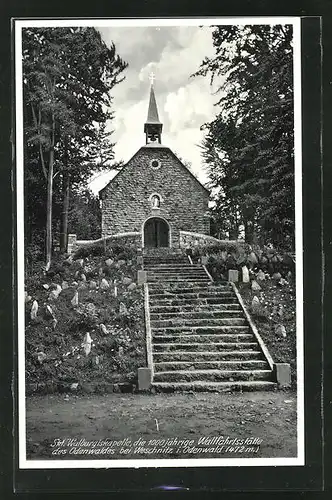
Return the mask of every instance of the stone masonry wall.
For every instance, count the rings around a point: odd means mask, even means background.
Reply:
[[[179,247],[179,230],[210,234],[210,221],[207,214],[209,194],[173,154],[169,148],[145,146],[141,148],[114,179],[100,192],[102,203],[102,237],[121,232],[142,231],[143,223],[150,217],[162,217],[169,223],[171,230],[171,247]],[[151,207],[150,196],[155,193],[159,194],[162,198],[160,209]],[[159,169],[153,169],[150,164],[153,159],[158,159],[162,163]]]
[[[186,248],[199,246],[203,247],[211,245],[214,245],[226,242],[229,244],[230,240],[220,240],[216,238],[209,235],[183,231],[180,231],[180,247]],[[237,240],[233,240],[233,244],[237,242]]]

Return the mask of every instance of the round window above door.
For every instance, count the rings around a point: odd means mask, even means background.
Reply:
[[[150,162],[150,166],[155,170],[159,169],[161,167],[161,163],[160,160],[156,159],[152,159]]]

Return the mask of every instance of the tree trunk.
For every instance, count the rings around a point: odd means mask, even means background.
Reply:
[[[50,269],[52,250],[52,210],[53,188],[53,161],[51,162],[51,151],[50,153],[50,163],[48,171],[47,186],[47,209],[46,232],[46,271]]]
[[[251,244],[253,243],[253,234],[254,230],[252,221],[246,220],[244,221],[245,233],[245,239],[246,243]]]
[[[52,212],[53,190],[53,179],[54,157],[54,140],[55,126],[54,115],[52,118],[52,122],[51,143],[49,155],[49,166],[47,174],[47,204],[46,211],[47,209],[46,228],[46,271],[50,269],[52,254]]]
[[[70,175],[66,170],[63,175],[63,199],[62,210],[61,221],[60,244],[60,252],[65,253],[67,250],[67,246],[68,224],[69,206],[70,194]]]
[[[62,187],[63,197],[61,218],[60,225],[60,252],[64,254],[67,250],[68,221],[69,206],[70,188],[70,176],[68,168],[69,143],[68,136],[65,136],[64,141],[64,163],[63,182]]]

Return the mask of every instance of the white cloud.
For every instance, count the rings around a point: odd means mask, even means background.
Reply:
[[[170,132],[174,134],[186,128],[195,126],[199,129],[202,124],[210,119],[213,112],[213,98],[211,95],[204,79],[198,79],[180,88],[174,92],[170,93],[167,97],[164,109],[168,115],[170,123]]]
[[[116,118],[114,121],[114,127],[117,132],[115,152],[117,157],[127,161],[142,145],[144,140],[143,127],[147,115],[148,103],[142,100],[137,103],[133,103],[129,102],[126,106],[119,108],[116,114]],[[118,133],[121,129],[121,135]]]
[[[141,53],[153,45],[153,32],[151,28],[147,27],[138,27],[134,28],[124,27],[119,28],[112,27],[108,28],[98,28],[101,34],[106,43],[114,43],[117,49],[117,51],[124,60],[132,60],[135,47],[139,49]]]
[[[201,143],[203,136],[200,126],[214,118],[215,110],[213,105],[217,97],[212,95],[208,77],[189,78],[191,74],[198,70],[200,64],[205,57],[213,55],[214,51],[212,43],[211,28],[188,27],[179,26],[168,28],[104,28],[100,30],[106,43],[114,41],[117,52],[129,64],[125,73],[126,79],[113,89],[113,109],[116,115],[110,126],[114,132],[112,139],[115,143],[115,161],[127,161],[145,142],[143,129],[147,114],[150,84],[148,77],[152,69],[156,76],[155,90],[160,118],[164,125],[162,139],[163,144],[170,147],[184,159],[192,164],[192,169],[202,182],[206,181],[206,175],[201,163],[200,148],[196,145]],[[106,174],[99,177],[92,185],[93,190],[100,189],[109,181],[109,176]]]
[[[169,144],[170,148],[184,160],[191,164],[191,170],[202,183],[206,183],[208,179],[201,156],[201,151],[199,146],[204,137],[204,133],[195,127],[181,131],[180,137],[178,133],[176,136],[170,137]]]

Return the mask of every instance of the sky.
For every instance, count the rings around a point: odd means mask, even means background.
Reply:
[[[110,125],[113,130],[112,141],[116,143],[115,150],[115,160],[127,162],[145,142],[144,126],[147,116],[150,88],[149,74],[155,73],[154,87],[160,120],[163,124],[162,144],[169,147],[184,160],[191,163],[191,169],[201,182],[207,182],[208,178],[202,163],[199,145],[205,135],[200,129],[201,125],[212,120],[217,111],[214,105],[217,99],[210,85],[209,77],[191,77],[205,57],[213,56],[214,52],[210,27],[181,26],[167,27],[143,27],[103,27],[97,28],[106,44],[114,43],[118,54],[128,63],[128,67],[123,73],[125,80],[115,87],[112,92],[115,116]],[[95,178],[90,184],[91,189],[96,192],[103,188],[115,174],[110,171]]]

